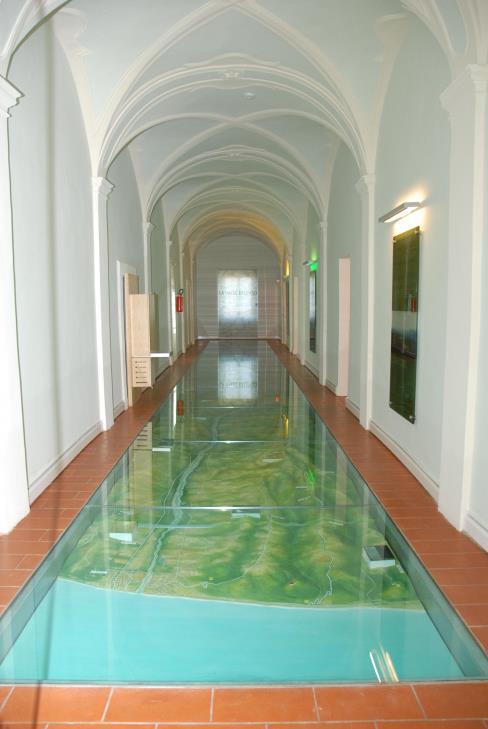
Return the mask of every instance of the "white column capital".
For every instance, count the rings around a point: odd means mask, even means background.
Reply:
[[[17,104],[19,99],[23,95],[12,84],[0,75],[0,114],[7,118],[10,116],[9,109]]]
[[[375,182],[375,175],[372,173],[368,173],[361,176],[355,185],[356,189],[362,197],[370,194],[374,190]]]
[[[149,236],[154,229],[156,227],[152,223],[148,221],[144,221],[143,224],[143,231],[146,236]]]
[[[328,220],[329,219],[325,218],[319,222],[318,226],[319,228],[322,232],[326,232],[327,230]]]
[[[107,178],[101,177],[93,177],[92,182],[94,191],[101,197],[107,199],[113,190],[115,186],[106,179]]]
[[[486,94],[488,87],[488,65],[469,64],[463,70],[440,95],[440,100],[443,107],[450,114],[461,108],[464,100],[478,94]]]

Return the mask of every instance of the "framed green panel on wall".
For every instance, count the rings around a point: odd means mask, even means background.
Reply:
[[[390,407],[410,422],[414,424],[416,409],[417,339],[420,238],[420,228],[416,227],[393,238],[392,304],[391,356],[390,367]]]
[[[316,325],[317,315],[316,308],[317,310],[316,291],[316,270],[311,268],[309,275],[310,276],[309,281],[309,347],[310,351],[316,353],[317,349],[316,342]]]

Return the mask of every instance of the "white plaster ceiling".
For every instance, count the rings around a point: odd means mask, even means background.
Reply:
[[[488,0],[136,0],[0,0],[0,68],[5,72],[16,45],[49,13],[56,33],[64,47],[78,88],[90,145],[94,175],[110,175],[110,163],[124,148],[129,150],[138,182],[144,218],[148,220],[153,206],[162,195],[168,234],[176,228],[181,236],[191,234],[199,238],[226,225],[245,230],[261,228],[264,237],[274,234],[285,245],[305,234],[303,230],[308,208],[314,208],[318,220],[325,214],[331,171],[339,142],[349,145],[358,165],[358,175],[373,170],[376,140],[382,104],[397,50],[412,24],[424,22],[445,52],[453,73],[465,63],[488,61]]]

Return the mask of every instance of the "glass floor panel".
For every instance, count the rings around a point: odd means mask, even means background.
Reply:
[[[130,448],[114,469],[101,490],[105,503],[112,505],[128,505],[135,504],[157,507],[172,506],[226,506],[230,505],[263,506],[326,506],[367,503],[373,497],[357,472],[341,450],[335,451],[327,441],[312,449],[309,454],[297,446],[286,443],[181,443],[177,441],[162,447],[151,448],[145,433],[145,440]]]
[[[49,682],[201,684],[364,682],[477,678],[488,677],[487,659],[343,452],[265,343],[211,343],[148,423],[0,620],[0,682]]]

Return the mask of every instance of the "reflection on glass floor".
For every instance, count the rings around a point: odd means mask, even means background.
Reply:
[[[251,683],[449,679],[487,676],[487,664],[481,652],[416,559],[360,477],[265,343],[211,343],[126,453],[2,620],[0,636],[0,680],[196,683]]]

